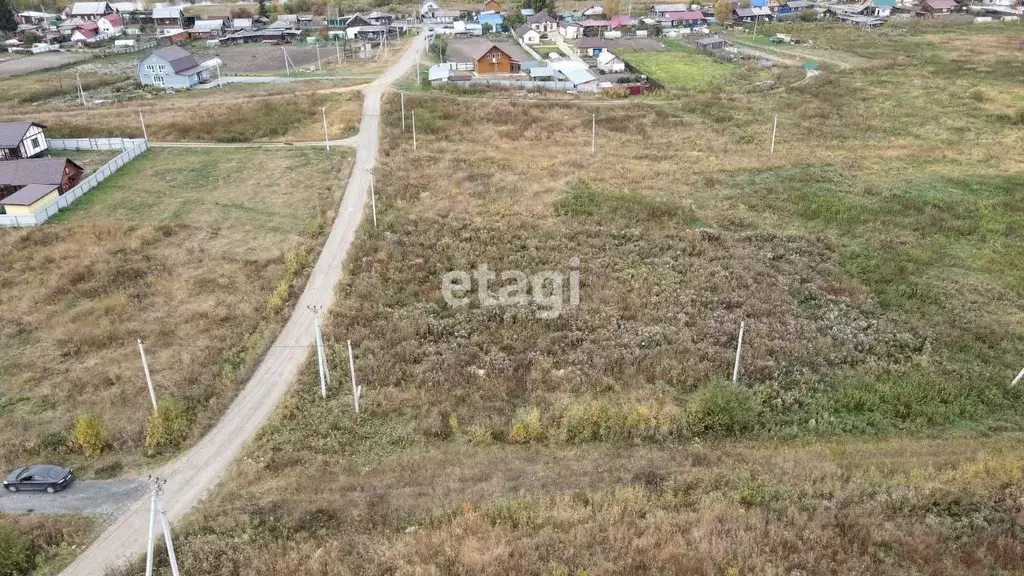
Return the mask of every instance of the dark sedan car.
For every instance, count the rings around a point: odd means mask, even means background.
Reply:
[[[44,490],[48,493],[53,493],[62,490],[72,483],[75,477],[72,470],[58,466],[50,465],[36,465],[19,468],[10,472],[3,483],[4,488],[12,492],[16,492],[24,490]]]

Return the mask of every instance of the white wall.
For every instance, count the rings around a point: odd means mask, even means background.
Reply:
[[[29,158],[39,153],[48,148],[47,142],[42,129],[37,126],[31,126],[19,146],[19,150],[23,158]]]

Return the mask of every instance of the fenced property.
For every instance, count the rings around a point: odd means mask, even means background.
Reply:
[[[63,209],[70,205],[130,161],[148,149],[148,142],[143,139],[115,138],[86,138],[82,139],[47,139],[51,151],[70,150],[123,150],[118,155],[40,211],[30,215],[12,215],[0,214],[0,227],[31,227],[38,226]]]

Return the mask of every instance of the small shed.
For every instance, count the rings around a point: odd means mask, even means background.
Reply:
[[[30,184],[19,189],[12,194],[0,200],[0,205],[5,213],[11,215],[31,215],[45,208],[60,196],[60,192],[58,186],[47,184]]]
[[[527,45],[535,45],[540,44],[541,38],[539,32],[533,28],[532,28],[530,24],[522,24],[516,31],[517,36]]]
[[[697,40],[696,45],[697,49],[702,52],[707,52],[724,49],[727,43],[725,38],[718,36],[712,36]]]

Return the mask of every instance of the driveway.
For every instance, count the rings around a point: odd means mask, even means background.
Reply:
[[[177,522],[217,484],[231,463],[256,433],[294,382],[307,360],[313,343],[313,317],[308,310],[309,306],[330,307],[346,256],[365,212],[369,183],[368,170],[375,165],[379,139],[380,112],[382,95],[389,85],[411,70],[425,44],[423,34],[415,38],[401,59],[364,90],[364,104],[355,160],[338,215],[317,262],[289,320],[257,368],[254,374],[213,429],[188,451],[152,474],[166,480],[163,497],[171,522]],[[61,573],[66,576],[103,576],[109,568],[127,563],[145,550],[149,518],[149,503],[147,498],[138,498],[117,516],[100,536]]]
[[[77,480],[66,489],[55,494],[48,494],[44,492],[24,492],[12,493],[0,489],[0,512],[6,513],[75,514],[104,516],[115,513],[136,500],[146,491],[146,482],[142,479],[122,479],[106,481],[89,481]]]

